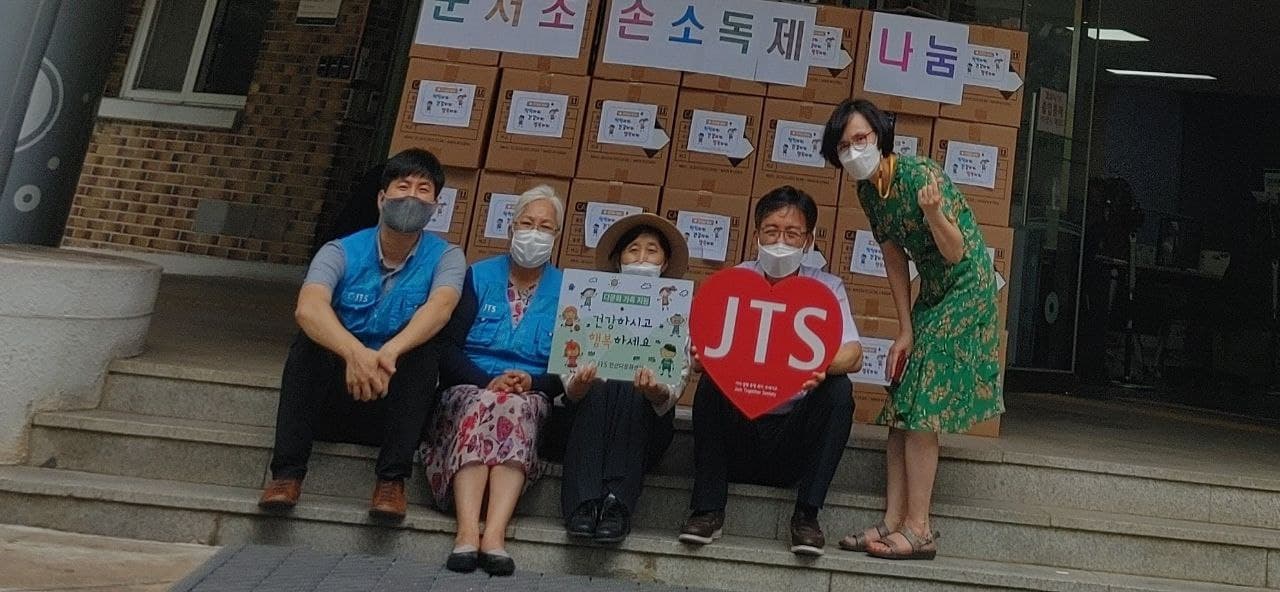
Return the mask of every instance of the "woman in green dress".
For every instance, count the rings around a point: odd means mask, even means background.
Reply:
[[[894,154],[893,122],[868,100],[850,100],[837,107],[827,125],[823,145],[823,156],[858,181],[858,199],[880,244],[901,329],[889,353],[886,368],[892,383],[888,402],[876,422],[888,426],[886,511],[882,522],[841,540],[840,547],[890,559],[932,559],[938,551],[929,516],[939,452],[938,433],[961,433],[1004,412],[998,352],[999,334],[995,272],[977,222],[965,199],[938,164],[925,157]],[[920,292],[913,309],[908,260],[915,261],[921,279]],[[899,376],[892,376],[904,357],[905,369]]]

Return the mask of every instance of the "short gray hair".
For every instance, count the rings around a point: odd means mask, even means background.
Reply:
[[[526,208],[533,203],[542,200],[546,200],[550,202],[555,212],[557,228],[557,232],[561,231],[564,223],[565,208],[562,199],[558,196],[553,188],[545,184],[541,184],[522,193],[515,205],[514,209],[513,220],[519,217]]]

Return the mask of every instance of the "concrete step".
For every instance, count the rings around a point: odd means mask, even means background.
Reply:
[[[1259,586],[1266,583],[1269,556],[1280,555],[1280,530],[1128,515],[985,499],[968,499],[940,496],[935,507],[936,527],[946,534],[942,553],[956,557]],[[138,415],[99,410],[39,414],[33,435],[31,465],[124,476],[256,489],[265,482],[272,441],[272,428]],[[370,494],[374,449],[353,445],[317,444],[306,486],[306,493],[362,500]],[[727,533],[744,537],[787,541],[792,496],[788,490],[735,484],[731,489]],[[684,476],[652,475],[634,517],[635,525],[675,534],[687,511],[691,480]],[[822,520],[832,540],[876,521],[884,499],[866,490],[839,489],[831,494]],[[559,517],[559,466],[552,465],[546,478],[532,486],[521,502],[520,513],[556,521]],[[419,470],[408,487],[412,503],[426,504],[426,485]]]
[[[1028,504],[1224,524],[1280,529],[1280,474],[1271,480],[1145,465],[1140,462],[1103,462],[1066,448],[1048,455],[1007,448],[1001,440],[955,436],[943,438],[936,491],[941,495],[969,499],[1015,500]],[[102,408],[146,415],[222,422],[270,428],[274,423],[280,377],[274,375],[155,363],[144,358],[115,361],[108,379]],[[884,428],[855,426],[835,482],[840,488],[882,493],[884,486]],[[678,409],[676,437],[657,472],[685,476],[692,473],[692,441],[688,409]]]
[[[729,536],[709,546],[694,550],[677,542],[672,532],[637,529],[625,543],[612,549],[567,541],[557,520],[539,517],[519,517],[511,524],[509,547],[521,569],[609,577],[729,590],[813,590],[830,592],[859,590],[1002,591],[1168,592],[1190,590],[1214,592],[1264,592],[1265,586],[1239,586],[944,557],[932,562],[889,562],[835,550],[818,559],[799,559],[778,541]],[[0,467],[0,505],[9,510],[7,518],[28,526],[153,540],[226,545],[246,543],[299,546],[326,552],[358,552],[439,562],[452,546],[453,520],[415,505],[404,523],[390,527],[371,522],[361,501],[309,494],[290,517],[267,516],[256,511],[256,489],[104,475],[33,467]],[[1280,583],[1274,576],[1271,590]]]

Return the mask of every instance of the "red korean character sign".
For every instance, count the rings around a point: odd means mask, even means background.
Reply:
[[[712,275],[695,292],[690,319],[690,336],[704,370],[726,396],[747,418],[754,419],[788,402],[815,373],[828,367],[841,344],[843,317],[838,301],[826,286],[811,278],[791,277],[771,285],[761,274],[742,268],[731,268]]]

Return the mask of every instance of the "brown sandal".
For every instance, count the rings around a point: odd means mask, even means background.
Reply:
[[[915,534],[909,527],[898,531],[911,547],[905,552],[899,551],[899,547],[886,537],[880,541],[890,549],[890,553],[878,553],[868,550],[869,555],[878,558],[892,560],[932,560],[936,557],[937,551],[935,540],[941,536],[939,532],[932,532],[927,539],[923,539]],[[922,548],[933,544],[932,550]]]
[[[881,539],[890,535],[892,531],[887,526],[883,520],[877,524],[852,535],[847,536],[841,539],[838,543],[839,548],[847,551],[858,552],[867,552],[870,542],[866,530],[875,529]]]

